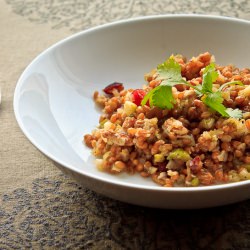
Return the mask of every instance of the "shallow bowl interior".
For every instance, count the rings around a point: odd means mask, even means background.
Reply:
[[[98,171],[93,164],[94,160],[89,149],[82,143],[83,135],[92,131],[97,125],[101,110],[92,102],[92,96],[95,89],[101,91],[106,85],[115,81],[123,82],[126,88],[132,88],[141,87],[144,83],[144,75],[174,53],[183,54],[188,58],[207,51],[215,55],[216,61],[220,64],[234,64],[240,67],[249,67],[250,49],[250,22],[234,19],[210,16],[188,15],[177,15],[175,16],[153,16],[118,22],[86,30],[68,38],[56,44],[38,56],[25,70],[18,81],[14,97],[14,107],[16,118],[22,130],[31,142],[46,155],[58,163],[64,172],[69,174],[88,187],[105,195],[128,202],[147,206],[171,208],[195,208],[226,204],[245,199],[250,198],[249,182],[209,187],[187,188],[164,188],[156,186],[151,180],[142,178],[138,175],[130,176],[124,174],[117,176],[112,176]],[[210,196],[210,200],[206,201],[202,197],[205,192]],[[244,195],[239,195],[243,190],[247,190]],[[234,193],[233,198],[229,196],[229,192]],[[224,195],[223,199],[215,196]]]

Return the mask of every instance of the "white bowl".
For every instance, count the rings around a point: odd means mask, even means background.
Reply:
[[[143,178],[138,175],[131,176],[124,174],[114,176],[98,171],[94,164],[94,158],[91,154],[91,150],[82,143],[83,135],[90,132],[97,126],[100,112],[93,102],[92,97],[94,90],[100,90],[110,82],[119,81],[125,83],[125,88],[134,87],[141,87],[144,83],[144,74],[162,62],[172,53],[179,53],[189,57],[208,51],[215,55],[217,62],[224,65],[232,63],[240,67],[250,67],[250,22],[236,19],[211,16],[193,15],[168,15],[166,16],[154,16],[116,22],[87,30],[72,36],[56,44],[38,56],[25,70],[18,81],[14,96],[14,111],[19,126],[30,141],[47,156],[59,164],[62,170],[87,187],[106,196],[126,202],[150,207],[184,209],[209,207],[233,203],[250,198],[250,181],[236,183],[193,188],[181,187],[166,188],[158,186],[150,179]]]

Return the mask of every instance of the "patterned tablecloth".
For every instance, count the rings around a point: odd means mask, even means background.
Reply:
[[[250,249],[250,201],[219,208],[189,211],[171,211],[145,208],[126,204],[106,198],[78,185],[75,181],[63,175],[58,169],[53,162],[40,153],[24,136],[16,123],[13,112],[13,94],[18,77],[32,59],[50,45],[78,31],[101,24],[122,19],[155,14],[184,13],[196,13],[211,14],[237,17],[250,20],[250,0],[149,0],[145,1],[133,0],[95,0],[91,1],[83,0],[0,0],[0,28],[1,32],[0,47],[0,86],[2,90],[2,102],[0,108],[0,249]]]

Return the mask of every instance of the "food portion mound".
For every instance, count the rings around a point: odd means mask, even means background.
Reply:
[[[103,107],[103,112],[100,118],[99,126],[90,134],[84,136],[85,144],[91,148],[99,170],[114,174],[125,172],[132,174],[137,172],[144,177],[151,177],[154,182],[165,187],[182,186],[200,186],[235,182],[250,179],[250,68],[240,69],[232,65],[222,66],[216,64],[214,58],[210,53],[206,52],[187,61],[182,55],[172,55],[168,60],[144,76],[147,83],[140,89],[124,89],[123,84],[115,82],[105,87],[103,95],[95,91],[94,96],[95,102]]]

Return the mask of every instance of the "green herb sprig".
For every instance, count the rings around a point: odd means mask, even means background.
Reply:
[[[205,67],[202,78],[202,84],[194,86],[185,80],[183,78],[181,74],[181,66],[175,60],[172,55],[167,61],[157,66],[157,71],[158,75],[156,79],[161,80],[161,84],[156,87],[149,92],[143,99],[141,105],[145,105],[149,99],[150,106],[155,106],[164,109],[172,109],[176,101],[175,100],[172,93],[172,87],[178,84],[184,84],[194,89],[195,89],[196,93],[205,104],[210,108],[215,111],[219,113],[224,117],[242,118],[242,111],[238,109],[226,108],[223,104],[222,90],[228,85],[232,84],[236,84],[243,85],[240,81],[234,81],[223,84],[217,91],[213,91],[213,84],[217,79],[219,75],[217,71],[214,63],[210,63],[209,65]]]

